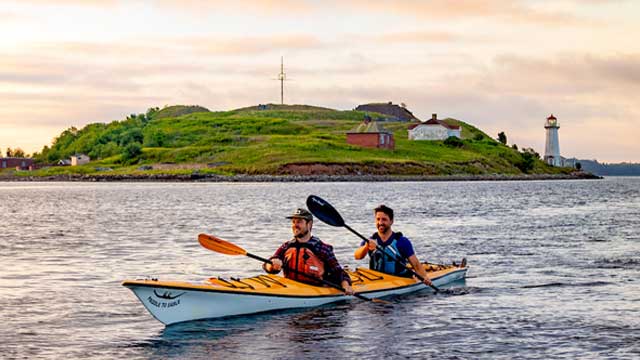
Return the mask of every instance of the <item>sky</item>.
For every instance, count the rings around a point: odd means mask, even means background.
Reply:
[[[504,130],[509,143],[544,153],[545,119],[551,114],[558,118],[561,156],[608,162],[640,162],[640,21],[640,0],[490,0],[393,0],[327,0],[319,1],[263,0],[210,1],[190,0],[54,0],[1,0],[0,11],[0,149],[20,147],[28,153],[39,151],[68,127],[124,119],[128,114],[145,112],[149,107],[181,104],[204,106],[213,111],[280,102],[280,58],[285,57],[285,102],[350,110],[361,104],[373,102],[404,103],[419,119],[428,120],[432,113],[465,121],[493,136]]]

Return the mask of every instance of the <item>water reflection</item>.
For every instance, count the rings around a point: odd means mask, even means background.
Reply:
[[[301,314],[294,316],[287,322],[285,327],[280,329],[283,336],[287,336],[290,341],[306,344],[311,344],[329,339],[339,338],[341,330],[345,324],[347,313],[354,305],[350,303],[344,303],[333,306],[325,306],[305,312]]]

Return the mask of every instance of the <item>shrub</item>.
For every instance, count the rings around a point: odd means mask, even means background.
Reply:
[[[131,163],[136,162],[133,160],[137,160],[138,156],[142,153],[142,148],[141,144],[136,142],[132,142],[127,145],[123,150],[122,155],[122,162],[125,163]]]
[[[461,147],[464,145],[463,141],[459,138],[455,136],[449,136],[444,142],[445,145],[451,147]]]
[[[522,158],[521,161],[516,164],[516,168],[517,166],[522,172],[526,173],[531,170],[533,169],[536,158],[535,154],[534,154],[530,152],[525,152],[521,153]]]

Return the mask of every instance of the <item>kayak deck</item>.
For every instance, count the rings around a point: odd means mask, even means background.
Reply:
[[[178,281],[160,281],[156,279],[126,280],[121,284],[129,288],[137,286],[179,290],[225,292],[247,294],[259,294],[277,296],[307,297],[312,296],[332,296],[343,292],[331,287],[311,285],[285,278],[283,276],[268,274],[262,274],[255,276],[241,279],[235,278],[225,279],[220,277],[207,279],[204,283],[198,283]],[[352,281],[352,286],[355,292],[361,293],[372,292],[418,284],[413,278],[399,277],[364,268],[357,268],[352,271],[347,271]],[[440,270],[431,270],[427,272],[431,280],[437,283],[438,279],[452,271],[467,269],[450,266],[440,268]]]
[[[315,286],[271,274],[262,274],[256,276],[240,279],[210,278],[201,283],[178,281],[160,281],[156,279],[126,280],[121,284],[132,290],[149,312],[157,319],[167,325],[178,322],[254,313],[282,309],[317,306],[333,302],[353,299],[353,296],[347,296],[341,291],[331,287]],[[364,268],[346,271],[351,278],[354,291],[368,298],[373,298],[406,293],[429,288],[412,278],[399,277]],[[465,279],[467,267],[426,264],[426,270],[434,285],[441,286],[457,280]]]

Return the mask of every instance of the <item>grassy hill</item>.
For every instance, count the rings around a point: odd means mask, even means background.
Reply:
[[[570,169],[550,167],[536,159],[528,166],[524,165],[528,156],[495,141],[475,127],[455,119],[445,119],[450,123],[462,126],[463,141],[459,144],[448,145],[443,141],[408,141],[407,136],[407,123],[383,123],[386,128],[394,132],[396,150],[371,149],[348,145],[344,134],[362,121],[364,113],[356,111],[341,111],[304,105],[278,105],[268,104],[267,108],[251,107],[221,112],[212,112],[200,107],[173,106],[164,109],[152,108],[144,114],[132,115],[121,121],[90,124],[81,129],[69,128],[57,137],[51,147],[46,147],[35,156],[38,162],[53,164],[76,153],[85,153],[91,156],[92,163],[76,167],[49,167],[38,170],[32,175],[40,176],[70,173],[94,174],[107,172],[111,174],[160,173],[186,174],[194,171],[226,175],[241,174],[285,174],[308,173],[425,175],[506,174],[522,174],[524,170],[537,174],[568,173]]]

